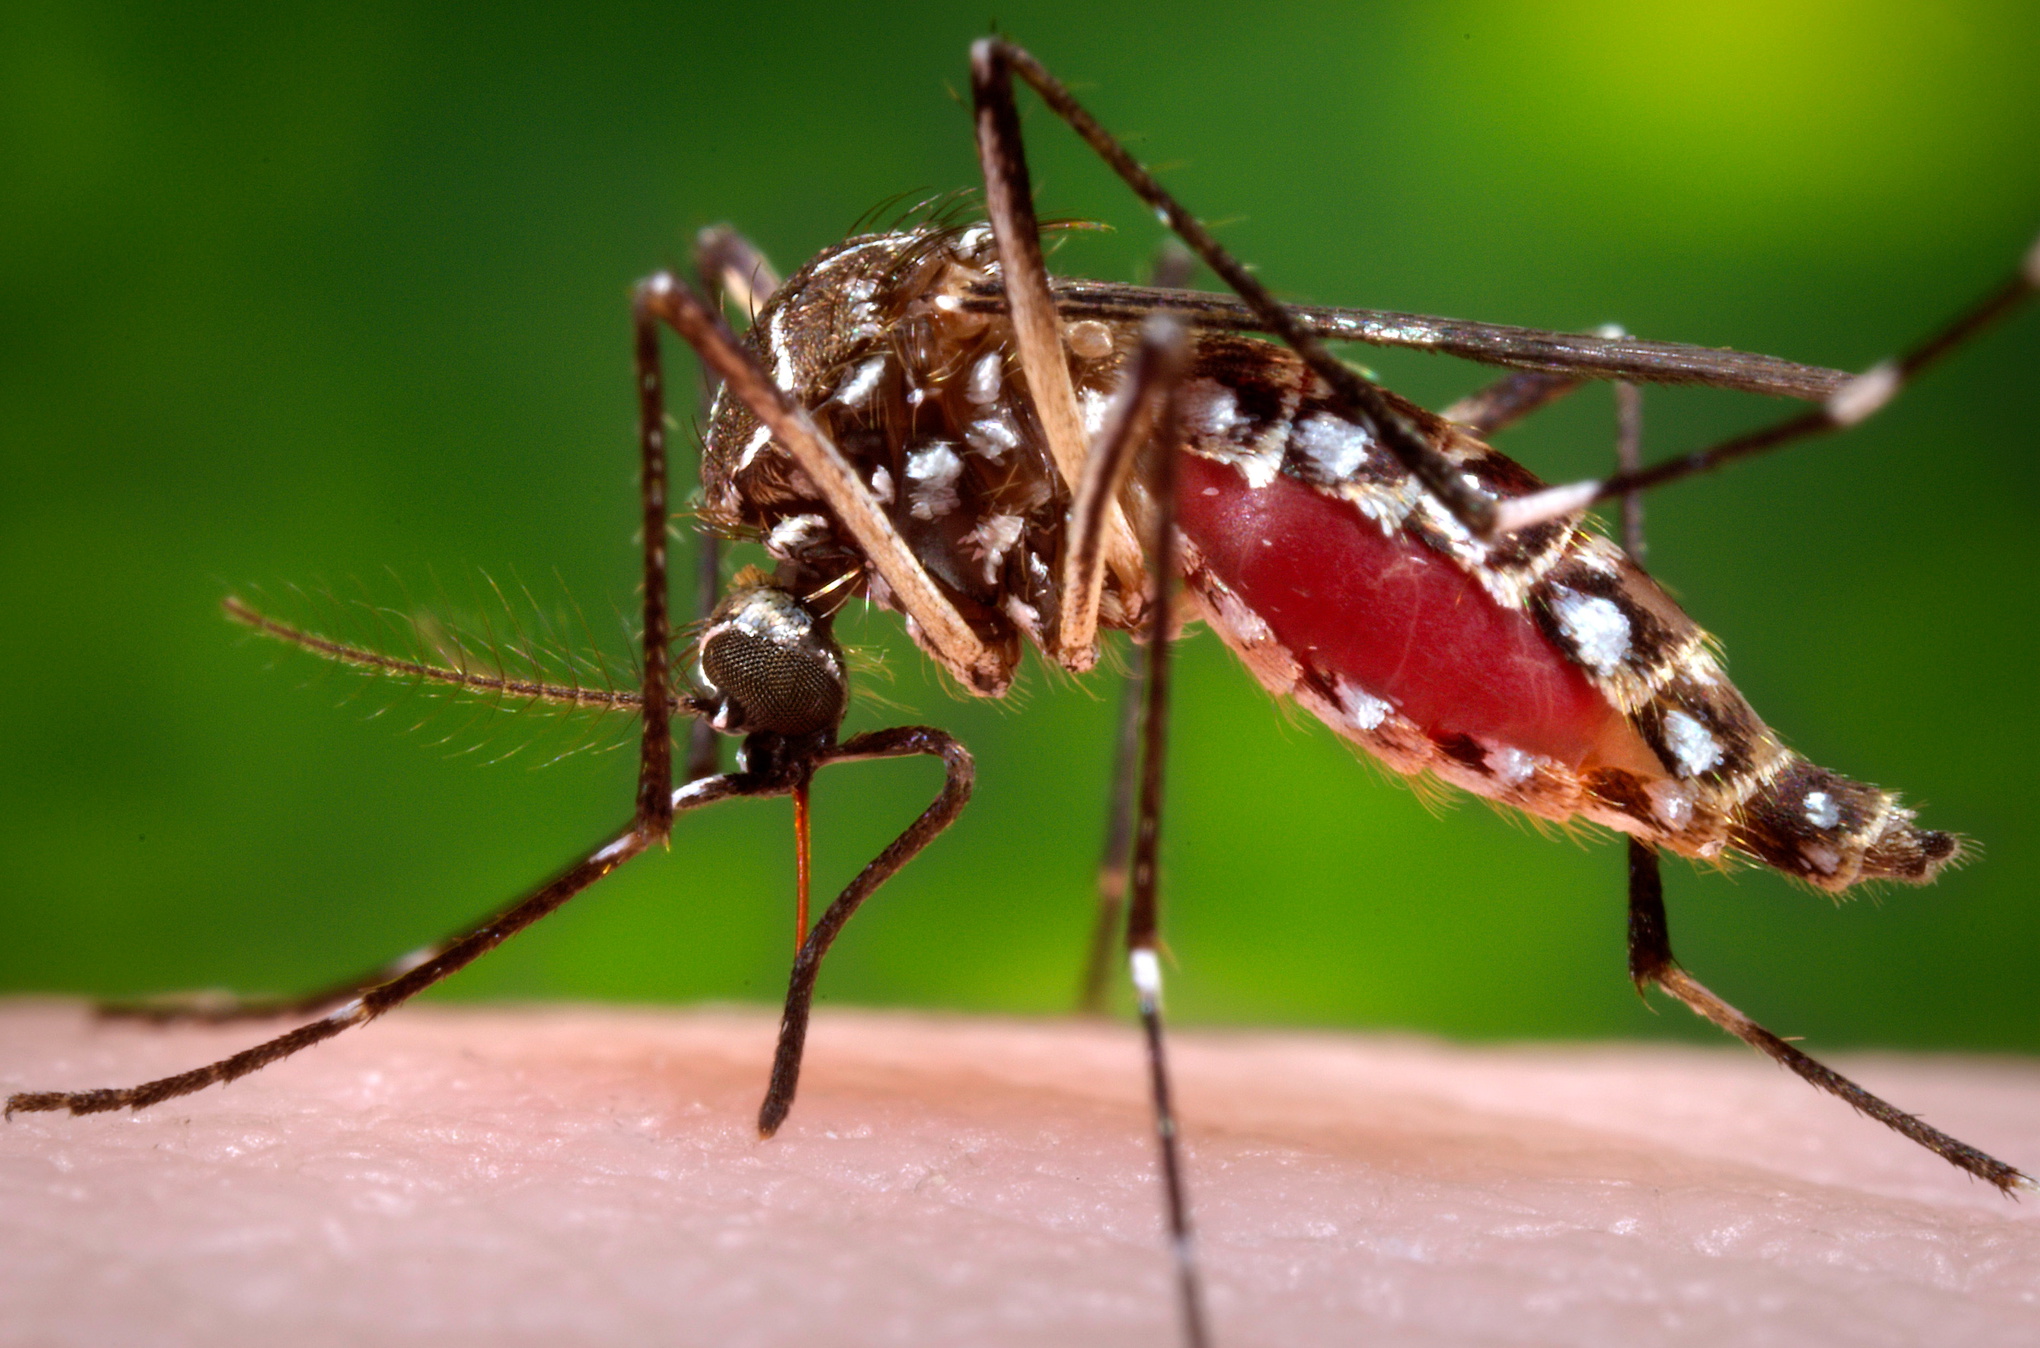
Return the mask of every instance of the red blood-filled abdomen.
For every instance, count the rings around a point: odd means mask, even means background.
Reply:
[[[1400,530],[1390,536],[1349,502],[1333,499],[1285,476],[1256,491],[1234,467],[1186,452],[1179,456],[1179,525],[1208,565],[1307,668],[1345,678],[1437,736],[1464,733],[1578,766],[1592,754],[1616,713],[1583,673],[1546,639],[1526,613],[1501,607],[1457,564]]]

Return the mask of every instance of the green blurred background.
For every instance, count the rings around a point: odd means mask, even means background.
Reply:
[[[480,571],[572,596],[607,630],[632,601],[633,442],[626,289],[711,221],[732,220],[790,267],[891,196],[973,185],[965,46],[988,22],[980,6],[762,3],[744,5],[519,7],[9,6],[0,32],[0,988],[99,994],[313,986],[445,934],[538,880],[626,817],[634,754],[553,756],[580,734],[536,731],[421,705],[250,640],[217,616],[220,595],[252,586],[467,592]],[[2040,228],[2040,12],[2027,0],[1936,5],[1842,3],[1109,6],[1008,1],[996,12],[1286,295],[1565,328],[1618,320],[1639,333],[1861,367],[1998,281]],[[1856,434],[1665,493],[1651,504],[1655,569],[1724,643],[1750,700],[1812,758],[1924,801],[1928,820],[1984,839],[1983,860],[1932,888],[1834,904],[1763,874],[1671,874],[1674,933],[1689,965],[1748,1010],[1815,1043],[2040,1050],[2040,731],[2032,549],[2040,314],[2025,313]],[[1708,1036],[1682,1012],[1648,1013],[1625,984],[1620,847],[1548,838],[1469,801],[1435,813],[1302,718],[1276,711],[1208,635],[1185,646],[1165,855],[1174,1012],[1184,1021],[1394,1027],[1466,1036]],[[825,1001],[1047,1013],[1068,1005],[1086,933],[1112,714],[1111,688],[1032,674],[1004,707],[950,695],[882,614],[849,627],[895,674],[855,724],[926,718],[974,746],[982,784],[966,819],[859,917],[823,976]],[[785,804],[727,806],[443,989],[447,998],[777,999],[791,939]],[[1117,225],[1069,243],[1059,268],[1136,278],[1158,229],[1037,107],[1029,115],[1042,209]],[[839,769],[819,789],[821,876],[838,883],[934,790],[926,763]],[[1549,478],[1593,470],[1611,444],[1609,397],[1596,389],[1503,441]],[[1733,394],[1652,394],[1647,434],[1658,453],[1694,445],[1782,410]],[[1369,356],[1396,385],[1438,405],[1483,379],[1472,366]]]

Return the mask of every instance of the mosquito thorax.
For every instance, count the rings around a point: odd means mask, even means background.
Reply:
[[[712,709],[710,720],[717,730],[730,735],[770,734],[790,739],[832,738],[848,707],[845,659],[830,630],[830,623],[788,590],[763,581],[738,585],[715,611],[698,640],[696,655],[699,679]]]
[[[989,651],[1008,671],[1018,666],[1022,644],[1054,630],[1061,609],[1057,585],[1070,492],[1056,468],[1022,374],[1009,318],[969,307],[972,289],[998,282],[1001,273],[987,226],[916,228],[852,238],[818,255],[783,283],[756,315],[745,340],[780,387],[798,401],[850,461],[913,554]],[[770,554],[797,575],[858,575],[852,592],[889,607],[892,597],[816,489],[740,399],[725,395],[710,413],[703,462],[704,513],[719,528],[761,538]],[[1115,328],[1096,323],[1074,325],[1067,350],[1083,413],[1100,419],[1129,347]],[[1125,610],[1114,581],[1105,596],[1107,626]]]

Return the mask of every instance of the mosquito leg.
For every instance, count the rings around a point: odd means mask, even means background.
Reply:
[[[635,819],[608,842],[521,901],[434,949],[400,976],[361,992],[321,1019],[226,1058],[187,1072],[127,1088],[19,1093],[9,1096],[4,1113],[66,1110],[76,1116],[124,1108],[139,1109],[237,1079],[380,1016],[462,968],[542,918],[649,847],[656,838]],[[706,779],[681,788],[668,802],[667,817],[735,796],[783,794],[787,784],[780,780],[731,775]]]
[[[1100,856],[1097,911],[1076,1001],[1079,1014],[1103,1016],[1112,963],[1121,937],[1132,842],[1132,824],[1139,759],[1141,713],[1144,697],[1140,665],[1123,680],[1115,741],[1107,831]],[[1197,259],[1177,240],[1170,236],[1157,249],[1151,268],[1150,285],[1156,289],[1181,290],[1191,281]]]
[[[1171,237],[1166,239],[1157,249],[1151,265],[1150,287],[1163,290],[1181,290],[1187,288],[1193,276],[1197,258],[1180,241]]]
[[[713,613],[720,598],[721,584],[721,539],[713,530],[704,527],[695,529],[696,551],[696,580],[694,598],[694,622],[703,622]],[[724,737],[705,720],[696,719],[690,725],[684,775],[689,782],[716,775],[722,771],[721,745]]]
[[[1164,408],[1180,380],[1187,351],[1186,331],[1177,320],[1160,315],[1143,324],[1141,345],[1132,362],[1125,385],[1090,454],[1070,517],[1062,591],[1064,598],[1061,636],[1069,647],[1093,647],[1104,572],[1101,555],[1105,523],[1104,503],[1118,499],[1142,446],[1159,442],[1155,434]],[[1108,968],[1123,912],[1138,744],[1140,680],[1134,679],[1124,694],[1115,761],[1111,818],[1099,876],[1099,909],[1080,997],[1080,1010],[1102,1012]]]
[[[1156,316],[1143,325],[1141,341],[1124,384],[1076,480],[1075,498],[1069,514],[1061,588],[1062,606],[1055,643],[1060,652],[1086,651],[1095,656],[1097,619],[1109,557],[1111,521],[1119,516],[1117,502],[1142,447],[1152,443],[1158,415],[1180,381],[1188,350],[1183,325],[1166,316]]]
[[[1446,407],[1440,415],[1485,439],[1582,387],[1585,381],[1576,376],[1540,371],[1517,371],[1502,377]]]
[[[2021,1171],[1945,1134],[1861,1088],[1744,1016],[1687,974],[1672,956],[1656,851],[1633,838],[1629,843],[1629,961],[1631,977],[1641,992],[1653,983],[1695,1012],[1792,1071],[1812,1085],[1833,1094],[1854,1108],[2006,1193],[2040,1187]]]
[[[1379,388],[1335,357],[1111,136],[1031,54],[1001,38],[980,39],[972,48],[973,82],[978,92],[981,159],[988,120],[1008,130],[1015,155],[1018,147],[1018,119],[1012,103],[1010,76],[1016,72],[1212,270],[1246,301],[1260,323],[1291,347],[1331,389],[1351,416],[1370,428],[1404,466],[1463,523],[1477,534],[1489,533],[1495,505],[1469,486],[1412,419],[1392,405]],[[1008,276],[1009,303],[1018,311],[1013,279]],[[994,177],[988,168],[988,195]]]
[[[1690,976],[1675,960],[1670,943],[1658,856],[1655,849],[1634,838],[1628,839],[1629,973],[1641,996],[1653,984],[1700,1015],[1825,1091],[1960,1168],[2008,1193],[2040,1186],[2019,1170],[1943,1133],[1858,1086],[1743,1015]],[[1619,479],[1631,475],[1641,456],[1641,402],[1634,385],[1617,383]],[[1624,548],[1641,563],[1646,547],[1638,489],[1619,495]]]
[[[155,1025],[192,1024],[218,1025],[243,1021],[300,1018],[333,1007],[378,985],[392,981],[420,965],[437,953],[438,947],[426,947],[383,965],[374,971],[310,993],[286,997],[244,997],[231,994],[194,993],[131,1001],[99,1002],[92,1007],[94,1016],[103,1020],[137,1021]]]
[[[635,711],[642,707],[642,690],[593,689],[394,657],[374,649],[338,641],[272,618],[231,595],[222,604],[228,616],[266,636],[328,660],[379,675],[456,688],[500,698],[515,698],[566,706]],[[438,947],[426,947],[368,973],[311,993],[286,997],[248,998],[210,993],[97,1004],[94,1013],[102,1019],[137,1020],[160,1025],[180,1023],[212,1024],[306,1016],[340,1003],[410,972],[437,954]]]
[[[1209,1342],[1199,1268],[1195,1252],[1178,1127],[1167,1064],[1162,1008],[1157,861],[1167,740],[1172,586],[1177,567],[1175,517],[1177,410],[1173,396],[1162,405],[1154,440],[1163,451],[1152,456],[1150,573],[1154,578],[1144,672],[1139,794],[1133,846],[1126,937],[1129,967],[1147,1050],[1153,1111],[1163,1173],[1166,1211],[1177,1278],[1185,1343],[1200,1348]]]
[[[1097,911],[1077,1004],[1078,1013],[1100,1017],[1105,1013],[1107,989],[1113,961],[1121,939],[1132,847],[1144,690],[1144,671],[1139,665],[1123,681],[1114,753],[1108,825],[1100,858]]]
[[[642,648],[643,687],[641,756],[636,807],[637,828],[647,841],[666,841],[672,821],[672,746],[670,728],[670,627],[667,584],[668,515],[665,410],[656,312],[651,295],[641,286],[633,301],[635,372],[638,386],[641,463],[641,528],[643,547],[643,603]]]
[[[952,823],[969,799],[974,781],[974,762],[965,747],[943,732],[929,727],[903,727],[860,735],[823,755],[817,764],[922,755],[942,758],[946,780],[934,801],[839,894],[807,935],[793,963],[773,1068],[757,1124],[762,1137],[771,1137],[786,1119],[796,1093],[816,980],[822,962],[834,940],[861,903]]]
[[[929,576],[843,453],[740,344],[728,325],[681,277],[663,271],[638,284],[637,301],[643,312],[673,327],[788,450],[897,597],[902,610],[913,614],[927,640],[957,677],[982,695],[1003,694],[1011,676]]]
[[[719,294],[752,319],[781,284],[781,278],[763,252],[736,230],[725,224],[703,227],[696,236],[693,256],[696,274],[704,288],[711,294]]]
[[[1589,375],[1555,370],[1518,370],[1502,377],[1445,408],[1441,415],[1482,438],[1489,437],[1590,383]],[[1593,336],[1605,340],[1624,339],[1628,334],[1620,326],[1609,324],[1597,329]]]
[[[703,227],[696,235],[693,258],[695,273],[704,291],[742,310],[749,321],[779,287],[781,279],[761,250],[727,224]],[[696,580],[692,620],[703,623],[714,611],[721,596],[721,538],[715,530],[699,526],[695,530]],[[685,774],[690,781],[720,773],[722,736],[707,720],[695,720],[690,729]],[[706,362],[700,364],[701,405],[705,425],[722,382]]]
[[[1632,473],[1642,462],[1642,390],[1633,383],[1618,380],[1613,383],[1617,417],[1617,473]],[[1620,535],[1624,550],[1640,567],[1646,560],[1647,546],[1644,523],[1644,508],[1641,491],[1626,492],[1619,498],[1618,509]]]
[[[1878,412],[1921,372],[2026,302],[2040,286],[2040,240],[2035,240],[2016,275],[1914,347],[1854,377],[1814,409],[1649,467],[1625,470],[1609,478],[1554,487],[1503,503],[1495,510],[1494,533],[1502,533],[1578,513],[1594,504],[1710,471],[1731,462],[1854,426]]]
[[[1082,425],[1040,244],[1022,138],[1011,86],[1011,71],[993,43],[979,42],[972,50],[972,76],[978,156],[985,182],[987,214],[997,246],[1016,343],[1033,402],[1058,470],[1080,500],[1086,487],[1086,472],[1096,462]],[[1068,589],[1066,578],[1063,604],[1066,615],[1076,601],[1076,620],[1060,623],[1053,654],[1067,668],[1086,669],[1095,661],[1096,585],[1089,591]],[[1104,561],[1129,593],[1138,593],[1140,577],[1139,549],[1113,492],[1098,501]],[[1088,594],[1088,604],[1070,598]]]

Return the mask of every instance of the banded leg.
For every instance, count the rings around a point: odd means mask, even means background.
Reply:
[[[781,284],[781,279],[761,250],[728,225],[706,226],[696,234],[693,262],[697,278],[705,293],[723,303],[732,303],[751,320]],[[721,598],[721,538],[715,530],[698,525],[694,531],[696,546],[696,578],[692,619],[698,624],[707,621]],[[695,720],[690,729],[685,775],[690,781],[720,773],[722,735],[705,720]],[[706,361],[700,364],[702,420],[706,424],[721,384]]]
[[[1172,595],[1177,563],[1177,540],[1174,526],[1178,432],[1176,399],[1163,399],[1153,439],[1159,451],[1152,456],[1149,569],[1153,582],[1143,683],[1144,701],[1139,802],[1135,828],[1126,934],[1129,968],[1147,1049],[1153,1110],[1163,1173],[1166,1207],[1185,1342],[1193,1348],[1209,1343],[1200,1273],[1195,1251],[1179,1133],[1166,1059],[1162,1007],[1157,860],[1166,754]],[[1152,320],[1143,335],[1147,342],[1167,341],[1172,328],[1179,343],[1182,333],[1166,320]]]
[[[1879,411],[1920,373],[2027,302],[2040,287],[2040,240],[2035,241],[2014,276],[1909,350],[1854,377],[1814,409],[1648,467],[1626,469],[1610,477],[1558,486],[1502,503],[1494,512],[1493,532],[1497,534],[1576,514],[1596,504],[1711,471],[1731,462],[1852,427]]]
[[[1112,963],[1122,935],[1133,842],[1133,822],[1140,756],[1145,660],[1141,660],[1122,682],[1114,751],[1107,829],[1100,856],[1096,915],[1078,993],[1077,1010],[1082,1015],[1104,1016]]]
[[[1133,815],[1139,758],[1141,714],[1145,691],[1139,662],[1122,682],[1115,739],[1107,829],[1101,853],[1097,885],[1098,901],[1091,939],[1078,990],[1077,1011],[1084,1015],[1103,1016],[1112,963],[1121,934],[1132,846]],[[1196,259],[1180,242],[1171,238],[1156,252],[1149,284],[1158,289],[1180,290],[1191,281]],[[1063,594],[1071,593],[1067,582]]]
[[[1143,445],[1162,446],[1162,457],[1174,452],[1172,439],[1158,435],[1167,405],[1181,379],[1187,356],[1186,332],[1177,320],[1160,315],[1143,325],[1141,344],[1131,364],[1126,383],[1090,451],[1071,512],[1063,582],[1064,614],[1081,607],[1092,643],[1104,572],[1101,547],[1106,525],[1105,503],[1118,499]],[[1135,675],[1123,691],[1115,753],[1110,821],[1100,869],[1098,914],[1080,992],[1080,1011],[1102,1013],[1112,950],[1123,915],[1132,828],[1143,676]]]
[[[1920,1119],[1893,1106],[1799,1050],[1721,1000],[1679,966],[1671,951],[1657,855],[1654,849],[1632,838],[1629,842],[1629,969],[1640,994],[1654,984],[1692,1010],[1809,1082],[1976,1177],[1985,1180],[2007,1194],[2040,1188],[2032,1177],[1924,1123]]]
[[[1119,498],[1142,448],[1156,442],[1161,416],[1181,377],[1187,356],[1186,334],[1180,322],[1160,314],[1143,325],[1139,347],[1122,390],[1110,410],[1074,484],[1075,493],[1068,519],[1065,559],[1061,582],[1062,614],[1056,639],[1059,651],[1095,648],[1097,619],[1106,571],[1112,565],[1109,550],[1113,521],[1120,516]]]
[[[641,752],[635,824],[646,843],[667,841],[673,815],[669,598],[667,584],[668,529],[666,427],[656,309],[642,285],[633,297],[634,371],[638,385],[641,462],[641,528],[643,551],[643,619],[641,628],[643,685]]]
[[[993,205],[991,155],[984,149],[988,136],[997,136],[1002,157],[1021,166],[1016,181],[1024,189],[1026,180],[1010,80],[1016,72],[1200,258],[1246,302],[1264,328],[1288,344],[1333,391],[1342,412],[1369,429],[1420,482],[1475,534],[1490,532],[1495,505],[1469,486],[1414,422],[1390,403],[1378,387],[1341,361],[1261,284],[1109,134],[1031,54],[1001,38],[980,39],[972,48],[973,82],[978,96],[981,157],[987,164],[988,207]],[[1007,276],[1008,300],[1019,328],[1020,301],[1011,275]],[[1000,238],[1002,260],[1007,244]]]

